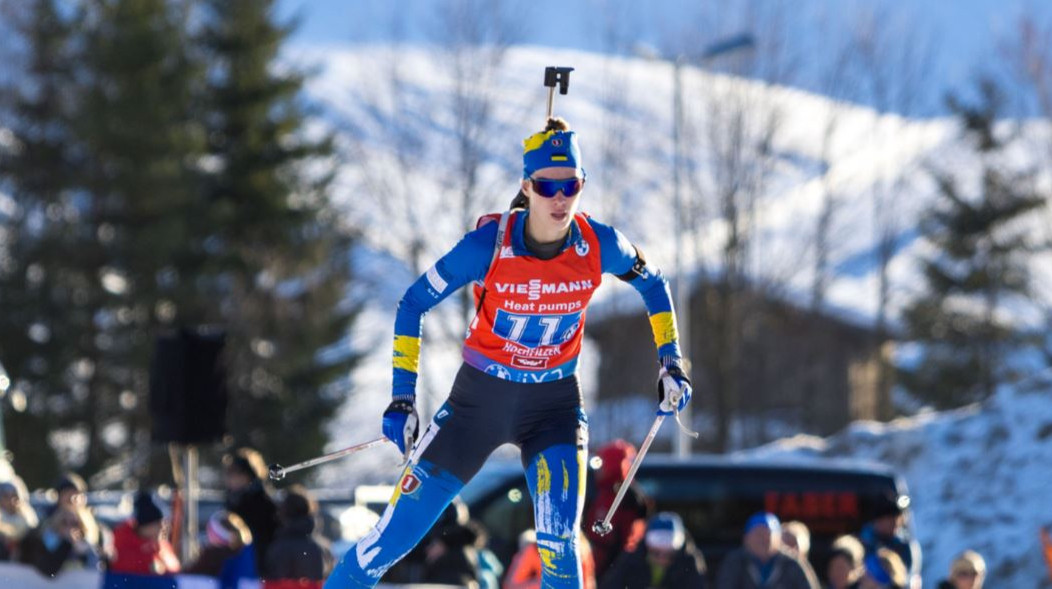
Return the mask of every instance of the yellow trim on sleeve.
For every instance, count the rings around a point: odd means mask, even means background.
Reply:
[[[672,312],[661,312],[650,316],[649,318],[656,346],[659,348],[664,345],[674,342],[678,340],[678,332],[675,317]]]
[[[400,336],[396,335],[394,339],[394,343],[393,364],[394,368],[402,369],[414,373],[418,373],[420,346],[420,338],[411,336]]]

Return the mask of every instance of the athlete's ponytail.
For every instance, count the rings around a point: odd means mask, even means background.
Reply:
[[[524,192],[520,189],[517,195],[513,199],[509,205],[509,210],[520,209],[527,209],[529,204],[528,198],[526,196]]]
[[[550,117],[547,121],[546,126],[543,132],[556,131],[560,131],[564,132],[570,130],[570,126],[568,122],[561,117]]]

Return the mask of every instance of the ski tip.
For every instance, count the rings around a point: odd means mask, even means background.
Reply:
[[[600,536],[604,536],[608,534],[612,531],[612,524],[605,524],[601,521],[596,521],[592,527],[592,531]]]

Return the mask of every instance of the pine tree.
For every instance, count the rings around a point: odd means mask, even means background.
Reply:
[[[291,28],[275,23],[273,2],[266,0],[207,0],[201,40],[205,57],[210,66],[205,116],[211,163],[206,179],[209,208],[210,289],[217,302],[212,321],[228,326],[231,367],[239,376],[232,382],[229,422],[235,443],[256,446],[271,460],[295,461],[321,452],[327,437],[323,426],[344,398],[326,391],[329,384],[348,375],[357,357],[334,346],[345,337],[356,310],[346,303],[346,289],[351,279],[349,261],[350,236],[340,225],[330,202],[329,188],[332,177],[333,143],[331,136],[312,136],[306,127],[306,112],[300,98],[304,75],[278,62],[279,52]]]
[[[85,3],[83,49],[78,65],[83,68],[82,101],[76,127],[86,149],[82,188],[91,199],[85,215],[96,227],[102,247],[99,277],[103,310],[95,317],[93,338],[96,356],[89,386],[92,414],[87,422],[91,443],[85,467],[89,473],[117,460],[141,477],[149,474],[148,372],[155,334],[164,328],[203,316],[193,278],[201,256],[194,238],[194,223],[202,208],[198,163],[205,154],[204,131],[194,112],[202,70],[191,53],[188,8],[183,3],[166,0],[95,0]]]
[[[191,279],[196,254],[191,229],[201,202],[197,163],[204,154],[204,135],[194,116],[195,86],[201,75],[189,53],[186,6],[165,0],[90,0],[56,9],[54,2],[39,0],[23,31],[30,62],[14,88],[25,96],[12,110],[19,147],[1,170],[22,212],[12,285],[5,293],[24,309],[10,318],[13,336],[27,333],[31,341],[5,344],[13,354],[28,353],[28,361],[15,363],[29,393],[31,414],[42,416],[39,429],[71,440],[72,451],[63,458],[89,475],[108,465],[121,465],[120,473],[146,474],[150,447],[146,397],[152,337],[160,328],[186,316],[201,315]],[[45,448],[39,433],[27,439]]]
[[[333,144],[330,137],[310,138],[300,95],[303,76],[277,63],[278,51],[289,30],[273,25],[271,2],[208,2],[201,20],[196,0],[87,0],[57,9],[55,0],[36,0],[19,6],[27,63],[3,97],[3,126],[14,134],[16,148],[0,153],[0,182],[16,201],[18,212],[5,222],[6,249],[0,249],[0,356],[30,400],[28,413],[4,419],[15,453],[34,460],[23,470],[34,484],[50,484],[58,463],[39,432],[64,433],[78,453],[61,457],[89,476],[111,465],[114,473],[161,479],[163,471],[149,472],[148,382],[154,337],[167,328],[212,325],[227,329],[232,395],[230,425],[235,443],[255,445],[276,459],[297,459],[320,451],[326,439],[323,424],[343,399],[326,387],[347,375],[356,358],[338,348],[356,311],[346,300],[351,240],[329,204]]]
[[[980,104],[973,106],[951,97],[949,106],[962,122],[966,139],[973,143],[981,163],[978,193],[970,193],[965,179],[943,170],[934,174],[941,196],[922,221],[921,233],[936,248],[936,253],[922,262],[926,292],[903,311],[909,339],[920,345],[921,358],[917,365],[903,372],[903,383],[913,394],[943,409],[987,398],[1012,377],[1010,357],[1027,345],[1024,335],[1003,316],[1006,308],[1030,295],[1031,281],[1027,258],[1034,246],[1021,218],[1045,204],[1045,199],[1036,192],[1030,174],[1011,170],[1000,158],[1008,142],[997,125],[1002,98],[995,84],[985,80],[979,84]]]
[[[5,3],[3,7],[12,28],[22,40],[22,50],[2,91],[2,126],[12,137],[6,149],[0,150],[0,174],[4,188],[16,205],[12,215],[3,221],[6,250],[0,254],[0,358],[15,384],[29,399],[24,414],[5,407],[4,428],[8,448],[12,451],[16,468],[30,485],[50,485],[58,474],[59,464],[43,432],[72,432],[84,421],[79,400],[85,393],[79,379],[85,365],[79,362],[90,343],[76,335],[87,331],[98,308],[91,291],[97,269],[86,263],[96,241],[80,223],[80,200],[75,191],[80,149],[72,129],[77,99],[72,68],[74,23],[60,13],[54,0],[34,0],[30,3]]]

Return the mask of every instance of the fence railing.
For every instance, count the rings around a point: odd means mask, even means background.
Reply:
[[[0,587],[24,589],[108,589],[112,587],[123,589],[219,589],[219,583],[215,578],[193,575],[178,575],[170,577],[151,577],[128,575],[109,575],[96,571],[83,570],[63,572],[55,577],[45,577],[32,567],[14,563],[0,563]]]

